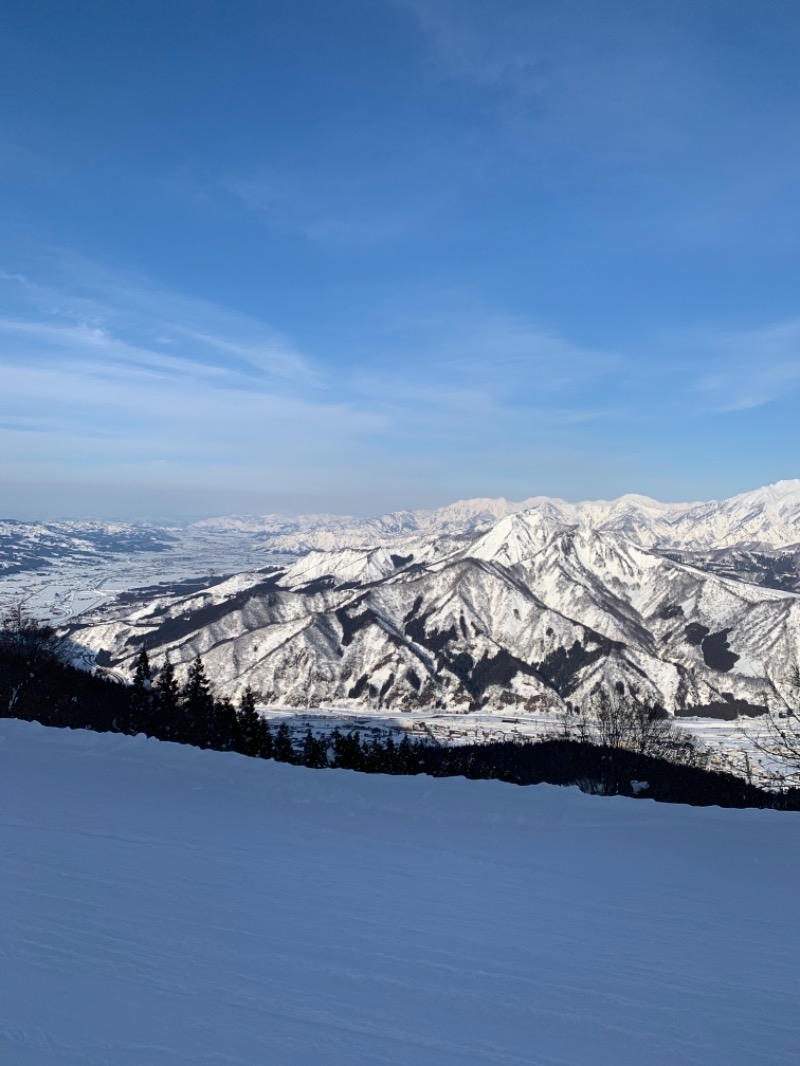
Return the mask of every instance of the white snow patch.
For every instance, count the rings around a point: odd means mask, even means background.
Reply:
[[[465,1063],[648,1066],[769,1066],[796,1061],[800,1037],[800,999],[797,814],[686,808],[584,796],[575,790],[308,770],[134,738],[55,730],[8,720],[0,722],[0,949],[0,1061],[18,1066],[141,1066],[359,1063],[458,1066]]]

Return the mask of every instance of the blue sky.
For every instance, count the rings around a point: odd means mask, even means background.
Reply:
[[[13,516],[184,517],[209,513],[330,510],[363,513],[440,504],[468,496],[595,498],[634,490],[670,500],[720,497],[800,473],[800,72],[800,9],[795,2],[524,0],[80,0],[6,1],[0,49],[0,512]]]

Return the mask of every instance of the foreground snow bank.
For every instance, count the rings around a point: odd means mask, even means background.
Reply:
[[[316,771],[132,738],[54,730],[5,719],[0,725],[0,1062],[21,1066],[143,1066],[356,1063],[629,1064],[773,1064],[795,1062],[800,1041],[799,816],[773,812],[683,808],[588,796],[545,786],[523,789],[492,782],[367,776],[341,771]]]

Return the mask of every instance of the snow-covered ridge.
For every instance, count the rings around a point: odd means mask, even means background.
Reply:
[[[434,510],[400,511],[370,518],[342,515],[314,514],[292,517],[280,515],[248,516],[227,516],[202,520],[193,524],[192,529],[253,535],[259,538],[265,548],[275,553],[300,554],[310,551],[368,547],[422,535],[464,535],[485,529],[504,516],[524,510],[539,503],[541,498],[533,498],[516,504],[502,498],[463,500]]]
[[[718,502],[664,503],[642,495],[628,494],[615,499],[571,502],[539,495],[519,502],[488,498],[464,500],[432,510],[400,511],[369,518],[334,514],[233,516],[203,519],[184,529],[152,523],[70,521],[30,523],[0,519],[0,562],[21,561],[54,547],[62,555],[85,552],[162,549],[171,541],[200,543],[203,536],[233,536],[259,546],[264,553],[298,555],[313,551],[333,551],[345,548],[370,548],[400,544],[410,538],[466,538],[488,531],[504,520],[523,515],[529,532],[520,536],[538,535],[561,526],[584,525],[601,532],[613,532],[648,547],[703,551],[734,547],[783,548],[800,543],[800,479],[783,481]]]
[[[226,517],[204,520],[195,524],[193,529],[247,533],[258,536],[266,549],[276,552],[293,553],[384,545],[412,536],[437,534],[466,535],[491,529],[498,521],[524,513],[529,524],[552,528],[561,525],[585,524],[597,530],[617,533],[644,545],[691,550],[705,550],[736,546],[782,547],[800,543],[800,480],[789,480],[720,501],[684,503],[666,503],[632,493],[613,500],[599,500],[570,503],[560,499],[537,496],[517,503],[502,499],[478,499],[462,501],[434,510],[397,512],[373,518],[333,515]]]

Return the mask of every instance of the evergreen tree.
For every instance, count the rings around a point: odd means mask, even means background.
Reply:
[[[230,700],[224,698],[213,702],[213,709],[209,745],[216,750],[225,751],[231,750],[242,751],[242,738],[236,709]]]
[[[262,743],[262,737],[263,731],[262,720],[256,708],[255,694],[249,685],[242,696],[238,711],[238,725],[241,738],[241,749],[244,754],[253,755],[259,754]]]
[[[295,755],[291,741],[290,729],[285,721],[279,725],[275,738],[273,748],[273,755],[276,760],[282,762],[293,762]]]
[[[201,746],[209,746],[213,733],[214,703],[209,682],[201,659],[198,654],[189,669],[187,680],[181,692],[181,703],[187,719],[187,725],[190,741]]]
[[[328,764],[332,767],[340,767],[339,756],[341,751],[342,735],[338,727],[335,727],[329,736],[329,742],[327,754]]]
[[[179,708],[180,692],[175,673],[174,667],[168,656],[158,677],[157,691],[161,721],[161,732],[163,736],[180,740],[184,731],[179,720]]]
[[[150,733],[152,726],[153,694],[152,687],[152,673],[146,649],[143,645],[135,663],[133,680],[130,695],[130,702],[133,725],[136,730],[143,730]]]
[[[359,770],[364,768],[363,754],[360,735],[358,731],[342,735],[338,729],[333,732],[332,737],[334,753],[334,765],[341,768]]]
[[[306,731],[301,756],[301,761],[302,765],[312,768],[322,768],[327,766],[327,755],[325,742],[314,736],[309,726]]]
[[[379,735],[375,735],[369,745],[365,740],[365,748],[367,748],[366,759],[366,765],[371,773],[385,773],[385,748]]]
[[[271,729],[269,723],[266,719],[262,719],[261,729],[259,739],[259,747],[257,753],[258,757],[265,759],[272,759],[274,756],[274,742]]]
[[[328,747],[327,751],[329,766],[336,767],[336,753],[337,745],[341,737],[340,731],[338,727],[335,727],[328,736]]]
[[[363,764],[361,738],[360,733],[357,731],[348,735],[346,746],[346,764],[350,769],[357,770],[363,770]]]
[[[384,767],[383,772],[389,774],[397,774],[396,757],[396,748],[394,740],[390,733],[387,738],[384,750]]]
[[[415,769],[413,763],[413,748],[407,734],[404,734],[400,744],[397,749],[397,759],[398,767],[397,772],[401,774],[407,774],[414,773]]]
[[[301,754],[301,762],[303,766],[313,768],[315,763],[315,739],[309,726],[306,731]]]

